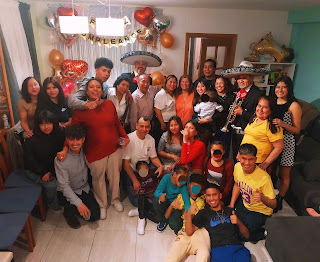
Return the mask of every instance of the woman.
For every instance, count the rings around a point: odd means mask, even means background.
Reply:
[[[272,123],[273,119],[271,107],[272,103],[272,97],[263,96],[259,98],[255,113],[251,120],[249,122],[244,131],[245,134],[241,143],[242,144],[247,143],[255,145],[257,149],[257,158],[256,162],[262,170],[266,170],[269,165],[279,156],[282,151],[283,147],[283,132],[281,127],[277,127]]]
[[[180,77],[179,83],[179,87],[177,88],[176,109],[176,113],[178,117],[180,117],[181,120],[184,128],[186,122],[192,119],[193,111],[193,106],[192,104],[194,96],[193,87],[192,81],[190,76],[188,75],[184,75]]]
[[[162,134],[159,142],[158,149],[158,154],[162,163],[165,167],[165,170],[169,172],[174,169],[176,164],[180,163],[181,150],[182,144],[182,136],[181,131],[183,128],[181,120],[178,116],[174,116],[169,119],[168,124],[168,131]]]
[[[279,168],[280,186],[279,195],[277,195],[277,209],[280,210],[282,209],[282,200],[286,194],[288,190],[290,182],[290,171],[292,166],[294,162],[295,144],[295,139],[294,135],[299,134],[301,126],[301,119],[302,111],[300,106],[296,100],[294,96],[293,89],[293,82],[289,77],[285,76],[278,80],[275,86],[275,98],[276,100],[274,112],[275,118],[272,123],[278,127],[282,127],[284,131],[283,130],[284,140],[284,148],[280,156],[280,164]]]
[[[65,128],[67,126],[71,124],[72,110],[68,107],[68,103],[64,96],[63,91],[59,82],[55,80],[51,77],[47,77],[44,81],[39,94],[39,100],[38,105],[36,111],[36,115],[40,112],[45,109],[53,113],[56,117],[58,121],[60,126]]]
[[[233,87],[229,79],[221,76],[217,77],[217,78],[215,82],[215,88],[217,96],[216,101],[219,104],[223,106],[223,110],[222,112],[216,111],[216,112],[213,117],[213,121],[217,122],[216,123],[216,132],[214,138],[217,141],[222,141],[225,143],[226,147],[225,157],[229,158],[229,154],[231,139],[231,132],[222,132],[221,129],[225,126],[227,117],[229,113],[229,109],[232,104],[234,100],[234,94],[232,93]]]
[[[34,117],[37,106],[38,101],[38,97],[40,90],[40,83],[33,77],[27,77],[23,82],[22,86],[21,91],[22,98],[18,101],[18,111],[22,128],[25,133],[25,137],[28,138],[32,136],[33,135],[34,121]]]
[[[24,144],[24,164],[27,176],[32,180],[42,185],[49,207],[54,210],[60,210],[57,197],[57,182],[55,177],[54,160],[57,152],[61,151],[65,139],[64,132],[60,129],[59,124],[54,114],[46,110],[44,110],[35,116],[35,122],[34,133],[31,138],[27,138]]]
[[[225,156],[226,148],[225,144],[221,141],[214,141],[211,145],[208,154],[206,162],[204,169],[204,173],[208,183],[213,184],[217,184],[220,188],[222,194],[222,198],[221,200],[226,207],[230,203],[233,184],[234,184],[233,171],[234,167],[231,161]]]
[[[97,79],[90,79],[87,83],[87,93],[89,101],[93,102],[96,101],[96,108],[89,110],[75,110],[72,119],[72,124],[81,124],[85,126],[87,131],[85,150],[85,155],[87,164],[91,171],[94,195],[100,207],[100,219],[106,219],[106,208],[108,204],[105,177],[105,173],[107,173],[111,195],[111,203],[118,212],[123,211],[123,207],[119,199],[119,172],[122,162],[122,152],[120,148],[119,141],[120,137],[125,138],[122,147],[124,148],[130,141],[118,118],[116,110],[113,104],[110,100],[105,100],[101,99],[103,89],[102,88],[102,82]]]
[[[194,120],[189,120],[186,124],[183,133],[183,140],[181,154],[181,159],[180,161],[182,165],[186,165],[195,173],[202,174],[203,163],[206,156],[206,148],[205,144],[201,141],[197,139],[197,136],[199,128],[199,124]]]
[[[161,136],[164,131],[166,131],[167,124],[168,122],[171,117],[176,115],[176,110],[175,101],[177,84],[177,80],[176,76],[173,75],[169,75],[166,79],[163,88],[156,95],[154,99],[154,109],[158,122],[159,120],[160,126],[155,126],[155,136],[156,146]]]
[[[118,117],[122,125],[129,131],[128,120],[129,104],[128,100],[127,95],[130,85],[130,79],[127,77],[122,75],[118,77],[114,83],[113,87],[108,90],[109,94],[109,98],[113,103],[116,109]]]

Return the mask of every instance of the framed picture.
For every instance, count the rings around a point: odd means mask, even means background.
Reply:
[[[8,118],[9,123],[11,127],[14,125],[14,121],[12,107],[9,89],[7,78],[7,76],[4,59],[1,41],[1,38],[0,41],[0,129],[4,129],[4,123],[3,118],[4,114],[6,114]]]

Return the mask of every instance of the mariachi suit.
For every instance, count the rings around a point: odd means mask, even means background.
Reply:
[[[259,98],[265,93],[262,91],[257,87],[253,84],[250,89],[246,96],[241,105],[241,107],[243,110],[242,114],[237,116],[233,124],[233,125],[237,127],[241,127],[241,130],[244,131],[251,117],[254,115]],[[241,134],[237,133],[238,132],[233,132],[232,139],[232,146],[233,154],[235,162],[237,163],[236,158],[238,151],[240,145],[244,134],[242,131]]]

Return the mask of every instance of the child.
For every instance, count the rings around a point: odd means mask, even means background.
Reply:
[[[197,113],[197,117],[194,119],[198,122],[200,117],[205,119],[208,120],[212,119],[213,114],[214,116],[215,110],[218,110],[220,112],[222,112],[223,108],[224,107],[216,103],[214,97],[214,93],[211,91],[207,91],[207,92],[201,95],[201,103],[195,105],[194,108],[194,112]]]
[[[188,191],[186,185],[185,185],[188,178],[189,173],[189,169],[185,166],[179,166],[175,168],[174,173],[165,175],[160,182],[154,194],[153,205],[158,217],[159,222],[157,226],[157,232],[163,232],[169,223],[170,228],[177,232],[179,231],[182,226],[182,220],[181,216],[182,214],[180,210],[177,210],[172,213],[168,220],[164,215],[167,209],[177,196],[178,194],[182,194],[182,198],[185,204],[185,210],[188,210],[190,207],[190,201]]]
[[[156,189],[159,182],[158,178],[155,174],[155,169],[149,169],[148,163],[145,161],[138,161],[136,165],[136,170],[135,174],[140,183],[140,189],[135,191],[133,187],[130,188],[133,196],[138,196],[138,215],[139,215],[137,227],[137,233],[143,236],[145,229],[146,217],[152,221],[158,223],[157,218],[154,210],[152,204],[152,200],[154,196],[154,192]],[[132,212],[128,214],[132,216]]]
[[[192,236],[188,236],[185,232],[185,220],[184,218],[182,229],[178,233],[176,238],[172,245],[171,249],[166,259],[166,262],[178,262],[182,260],[186,255],[197,255],[197,261],[208,261],[210,257],[210,239],[208,233],[205,229],[200,229],[195,232]],[[206,181],[202,175],[194,173],[190,176],[189,183],[189,190],[191,205],[195,210],[195,213],[204,208],[205,204],[204,196],[201,193],[205,187]],[[167,210],[165,214],[166,218],[169,218],[171,214],[174,209],[183,209],[184,205],[181,194],[179,194],[177,198],[173,201]]]

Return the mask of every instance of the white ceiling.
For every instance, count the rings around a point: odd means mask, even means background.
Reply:
[[[240,9],[263,10],[275,10],[286,11],[298,9],[311,8],[316,7],[320,7],[320,3],[319,0],[110,0],[112,5],[123,6],[127,5],[134,6],[166,7],[185,7],[196,8],[194,7],[203,8],[230,9]],[[73,0],[75,4],[83,3],[94,4],[99,4],[98,0],[77,0]],[[71,3],[72,0],[40,0],[43,2],[52,2]],[[104,3],[108,2],[108,0],[99,0],[100,2]],[[38,1],[36,0],[28,0],[31,1]]]

